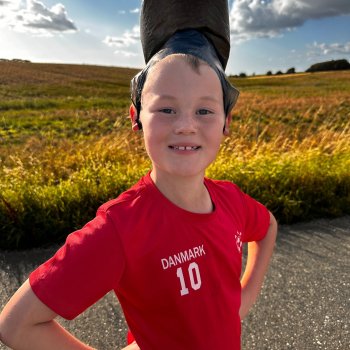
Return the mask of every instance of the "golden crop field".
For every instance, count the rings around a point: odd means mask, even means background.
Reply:
[[[0,248],[22,248],[60,241],[69,233],[93,217],[98,206],[125,190],[149,169],[150,165],[143,147],[142,134],[132,133],[127,116],[129,104],[129,81],[137,70],[94,66],[0,62]],[[281,222],[292,222],[320,217],[340,216],[350,213],[350,71],[331,72],[231,79],[240,90],[241,95],[234,111],[230,137],[224,140],[218,159],[208,170],[208,177],[231,180],[268,207]]]

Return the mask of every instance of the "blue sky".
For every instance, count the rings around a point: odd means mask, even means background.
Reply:
[[[139,36],[139,12],[142,0],[39,0],[0,0],[0,58],[11,59],[15,58],[26,59],[36,62],[52,62],[134,67],[143,67],[144,63]],[[226,70],[228,74],[238,74],[242,72],[249,74],[263,74],[270,70],[274,72],[294,67],[298,71],[303,71],[314,63],[327,60],[344,58],[350,61],[350,0],[229,0],[231,31],[231,50],[230,59]]]

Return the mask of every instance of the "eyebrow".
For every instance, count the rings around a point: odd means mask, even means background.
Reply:
[[[218,103],[222,103],[218,99],[212,96],[208,95],[206,96],[202,96],[198,99],[205,101],[207,100]],[[164,94],[160,95],[157,95],[158,100],[159,99],[163,99],[176,100],[177,98],[175,96]]]

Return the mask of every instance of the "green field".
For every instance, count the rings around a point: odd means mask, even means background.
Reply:
[[[46,245],[63,240],[67,234],[93,217],[98,206],[107,200],[115,197],[132,184],[149,169],[150,164],[144,151],[141,134],[132,133],[127,116],[129,104],[129,82],[137,70],[94,66],[0,62],[0,248],[10,249]],[[208,170],[208,177],[233,180],[244,190],[268,206],[281,222],[292,222],[320,217],[331,217],[350,214],[350,71],[232,79],[241,92],[240,99],[234,111],[231,136],[225,140],[217,160]]]

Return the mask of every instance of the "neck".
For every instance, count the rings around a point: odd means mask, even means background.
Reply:
[[[196,213],[210,213],[213,209],[213,205],[208,191],[204,183],[204,176],[188,177],[175,177],[163,176],[153,171],[151,173],[151,178],[157,187],[167,199],[179,207],[188,211]]]

